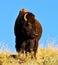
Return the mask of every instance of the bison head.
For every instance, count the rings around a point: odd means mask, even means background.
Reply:
[[[23,18],[22,21],[22,33],[29,38],[33,38],[37,36],[36,31],[35,21],[35,17],[34,14],[30,13],[31,12],[27,12],[21,17]]]

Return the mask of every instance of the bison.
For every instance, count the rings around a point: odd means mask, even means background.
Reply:
[[[22,52],[23,54],[25,50],[26,54],[27,52],[31,53],[33,50],[34,54],[33,56],[36,57],[36,54],[38,46],[38,42],[42,34],[42,27],[40,23],[38,22],[40,21],[37,21],[34,14],[30,12],[29,13],[26,9],[22,9],[21,11],[20,9],[20,12],[15,22],[14,31],[16,39],[16,45],[15,45],[17,53],[18,52]]]

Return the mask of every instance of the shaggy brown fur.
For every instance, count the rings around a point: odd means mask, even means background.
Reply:
[[[32,50],[34,53],[35,58],[36,57],[36,53],[38,45],[38,42],[42,34],[42,27],[40,23],[36,20],[34,14],[25,10],[26,9],[22,9],[20,12],[20,13],[17,18],[15,22],[14,32],[16,37],[16,51],[19,52],[24,52],[25,50],[26,53],[29,52],[31,53]],[[25,17],[25,18],[24,19],[24,17]],[[26,21],[26,19],[27,19],[27,20]]]

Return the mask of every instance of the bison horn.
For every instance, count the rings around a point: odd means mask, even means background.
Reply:
[[[27,14],[27,12],[24,16],[24,20],[27,21],[27,17],[26,19]]]

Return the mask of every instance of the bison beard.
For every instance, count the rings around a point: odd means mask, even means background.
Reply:
[[[15,48],[16,46],[16,51],[19,52],[20,52],[24,53],[24,50],[27,54],[27,52],[31,53],[33,50],[34,54],[33,56],[36,57],[36,54],[38,46],[38,42],[40,38],[42,33],[42,29],[41,25],[35,18],[34,14],[31,13],[27,11],[24,10],[26,9],[22,9],[20,12],[20,13],[17,18],[15,22],[14,32],[16,37],[16,44]]]

